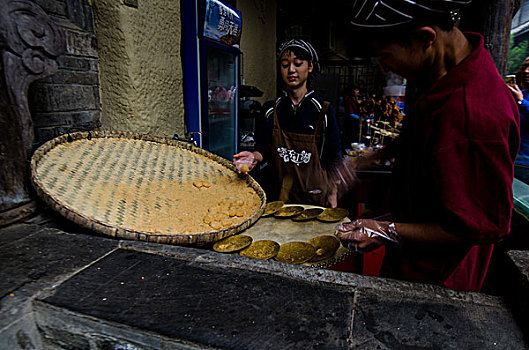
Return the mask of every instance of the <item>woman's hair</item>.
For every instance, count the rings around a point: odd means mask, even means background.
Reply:
[[[293,52],[297,59],[304,60],[311,62],[312,62],[312,58],[310,54],[309,54],[304,50],[298,47],[290,47],[286,49],[285,49],[278,58],[280,60],[283,54],[287,52]]]
[[[517,71],[515,75],[516,75],[515,80],[517,85],[523,90],[529,88],[527,85],[526,87],[524,81],[523,77],[525,69],[529,66],[529,57],[527,57],[524,61],[520,67]]]
[[[306,60],[312,63],[315,72],[319,72],[320,67],[319,64],[319,58],[317,53],[313,46],[307,41],[300,39],[290,39],[281,44],[278,51],[278,61],[285,52],[290,51],[294,53],[296,57],[302,60]]]

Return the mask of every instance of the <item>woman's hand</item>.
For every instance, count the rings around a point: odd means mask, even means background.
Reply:
[[[233,163],[238,168],[238,173],[242,173],[246,174],[253,169],[258,162],[262,160],[262,155],[260,158],[260,152],[255,152],[243,151],[233,156],[234,160]]]
[[[517,84],[515,84],[511,85],[507,84],[508,88],[510,89],[513,96],[517,102],[520,101],[522,101],[524,98],[523,93]]]

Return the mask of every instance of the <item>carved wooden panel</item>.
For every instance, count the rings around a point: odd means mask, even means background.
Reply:
[[[0,0],[0,131],[1,135],[0,140],[0,227],[16,220],[21,217],[29,215],[32,211],[31,198],[28,187],[28,158],[30,154],[33,140],[33,127],[27,101],[27,94],[30,83],[54,73],[57,68],[56,57],[65,51],[65,39],[62,30],[54,23],[50,19],[42,9],[30,1],[24,0]]]

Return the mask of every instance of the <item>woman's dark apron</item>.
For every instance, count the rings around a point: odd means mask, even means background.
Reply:
[[[325,114],[330,102],[324,102],[317,121],[314,134],[303,134],[285,131],[281,129],[278,121],[276,109],[274,107],[271,158],[272,171],[271,175],[280,186],[278,199],[288,203],[307,204],[325,206],[329,189],[326,171],[322,168],[320,160],[319,147],[321,140]]]

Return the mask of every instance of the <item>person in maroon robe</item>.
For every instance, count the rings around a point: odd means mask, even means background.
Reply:
[[[340,237],[343,244],[359,251],[367,252],[385,244],[386,250],[381,275],[407,280],[436,284],[459,290],[481,291],[495,243],[509,233],[513,199],[512,193],[513,165],[519,146],[519,117],[516,103],[498,72],[490,55],[484,47],[482,35],[462,32],[457,27],[460,8],[472,1],[468,0],[445,0],[385,1],[361,0],[354,3],[352,23],[369,34],[370,47],[382,70],[391,71],[408,79],[409,84],[415,87],[413,100],[404,121],[400,137],[394,147],[396,157],[391,192],[391,214],[388,220],[360,219],[342,226]]]

